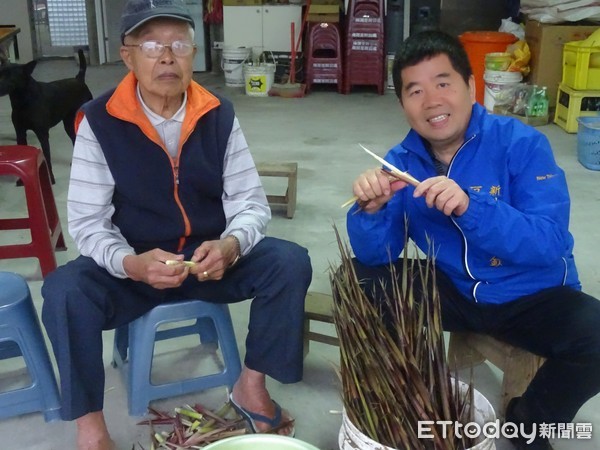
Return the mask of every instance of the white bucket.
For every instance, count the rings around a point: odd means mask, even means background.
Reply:
[[[276,65],[271,63],[262,63],[255,65],[249,64],[245,64],[243,69],[245,84],[245,90],[247,95],[252,96],[263,97],[268,96],[269,91],[273,85]]]
[[[350,420],[344,409],[342,423],[338,438],[339,450],[397,450],[376,442],[358,430]],[[481,426],[496,420],[496,415],[492,406],[486,398],[479,391],[473,390],[475,409],[473,413],[474,418],[474,422]],[[468,450],[496,450],[494,437],[485,437],[483,440]],[[459,381],[459,386],[461,394],[465,394],[468,387],[467,384]],[[403,449],[407,450],[413,449]]]
[[[243,65],[249,58],[253,49],[249,47],[225,47],[222,52],[222,66],[225,76],[226,86],[235,87],[240,87],[244,86]]]
[[[493,112],[496,101],[502,99],[502,96],[510,95],[513,87],[522,81],[522,72],[497,71],[485,70],[483,78],[485,83],[484,94],[484,105],[489,112]]]

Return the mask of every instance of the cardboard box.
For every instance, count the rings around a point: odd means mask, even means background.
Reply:
[[[506,105],[494,105],[493,113],[498,115],[502,115],[512,117],[517,119],[523,123],[534,127],[539,126],[547,125],[549,122],[549,115],[538,117],[530,117],[518,115],[510,112],[506,107]]]
[[[308,22],[324,23],[331,22],[335,23],[340,21],[340,11],[343,11],[344,3],[340,0],[311,0],[311,2],[307,17]]]
[[[309,14],[338,14],[340,9],[339,4],[329,5],[325,5],[311,4],[309,8]]]
[[[563,45],[568,42],[585,39],[600,27],[598,25],[556,24],[546,24],[531,20],[527,20],[525,31],[525,37],[531,52],[530,66],[531,70],[528,79],[529,83],[547,87],[550,107],[555,107],[557,98],[558,86],[562,79],[562,65]]]
[[[340,16],[339,18],[339,13],[333,14],[313,14],[309,13],[307,17],[307,21],[309,22],[326,23],[332,23],[339,22]]]

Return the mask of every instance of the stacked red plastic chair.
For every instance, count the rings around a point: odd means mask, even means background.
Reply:
[[[0,259],[36,257],[39,261],[43,278],[57,267],[55,250],[67,250],[54,197],[47,164],[40,149],[31,146],[19,145],[10,146],[0,146],[0,176],[8,175],[15,176],[21,180],[24,188],[28,213],[28,217],[13,217],[0,219],[0,231],[9,230],[28,230],[31,237],[31,242],[21,242],[5,245],[0,245]]]
[[[342,49],[340,31],[336,23],[312,23],[308,29],[306,54],[307,56],[306,79],[306,91],[310,91],[312,84],[337,84],[337,91],[342,94],[343,86],[343,66]]]
[[[348,94],[354,85],[375,85],[380,96],[384,93],[385,62],[384,41],[384,5],[383,0],[350,0],[347,16],[344,85],[343,93]]]

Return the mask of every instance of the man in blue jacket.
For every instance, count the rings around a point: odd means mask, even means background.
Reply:
[[[435,254],[437,285],[441,300],[443,325],[446,330],[484,333],[547,358],[522,396],[511,400],[506,412],[506,420],[532,428],[536,423],[558,424],[570,422],[583,404],[600,391],[600,301],[582,292],[573,255],[573,238],[568,229],[570,201],[564,173],[556,164],[548,141],[542,133],[513,119],[488,114],[475,100],[475,83],[466,53],[458,40],[441,32],[435,31],[417,34],[407,39],[397,53],[393,70],[395,90],[412,129],[401,143],[390,150],[385,159],[421,182],[416,186],[392,179],[378,168],[365,171],[355,181],[352,189],[359,200],[347,214],[347,228],[354,253],[358,279],[364,280],[366,293],[376,301],[383,299],[381,279],[390,279],[389,255],[399,255],[403,250],[406,233],[423,251]],[[523,439],[515,439],[516,448],[549,449],[548,439],[539,436],[529,445]]]

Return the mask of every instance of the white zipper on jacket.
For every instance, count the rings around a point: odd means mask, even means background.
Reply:
[[[474,281],[476,281],[476,279],[471,272],[469,267],[467,255],[468,253],[468,243],[466,238],[461,228],[452,217],[449,217],[461,234],[464,244],[464,251],[463,260],[465,269],[469,277]],[[448,167],[447,176],[449,177],[452,167],[454,161],[459,152],[470,142],[478,135],[476,134],[473,135],[461,145],[453,157]],[[476,291],[481,281],[477,281],[475,285],[472,290],[473,299],[477,302]]]
[[[564,274],[563,279],[562,285],[565,286],[566,284],[567,279],[568,275],[568,265],[567,261],[565,257],[562,257],[563,262],[565,266]]]

